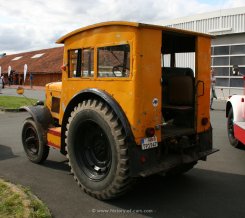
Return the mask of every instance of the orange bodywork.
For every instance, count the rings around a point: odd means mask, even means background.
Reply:
[[[209,102],[210,96],[210,66],[211,48],[210,39],[205,37],[198,37],[196,41],[197,46],[196,57],[196,80],[197,88],[196,99],[197,97],[196,104],[196,118],[197,122],[196,126],[197,132],[198,133],[202,132],[206,130],[210,127],[210,106]],[[208,118],[209,122],[205,125],[201,125],[203,124],[201,122],[204,117]],[[198,81],[203,81],[204,85],[204,88],[203,86],[198,84]]]
[[[87,48],[94,48],[94,73],[93,77],[69,78],[68,73],[68,67],[62,72],[62,85],[59,83],[48,84],[46,88],[47,101],[46,104],[50,109],[52,116],[58,119],[60,125],[61,125],[66,108],[73,97],[82,90],[90,88],[94,88],[104,91],[114,98],[122,108],[130,124],[136,143],[140,144],[141,139],[145,137],[145,130],[149,127],[154,127],[162,123],[162,97],[161,76],[162,78],[161,63],[162,35],[163,31],[169,31],[192,35],[196,38],[196,50],[195,85],[199,80],[203,81],[205,85],[199,83],[197,86],[195,120],[196,124],[195,128],[197,133],[207,130],[210,126],[209,102],[210,92],[210,36],[182,30],[173,29],[166,27],[127,22],[107,22],[79,29],[68,34],[57,41],[59,43],[64,43],[64,65],[67,66],[68,62],[68,52],[70,49]],[[129,77],[123,78],[102,78],[98,77],[97,60],[97,48],[110,45],[120,45],[127,44],[130,46],[130,73]],[[59,113],[51,111],[51,97],[53,96],[60,98],[60,104]],[[48,139],[54,144],[59,142],[49,132]],[[156,134],[158,141],[162,140],[161,129],[156,129]],[[208,122],[205,126],[202,123],[202,118],[207,118]],[[152,101],[156,101],[155,106]]]
[[[61,138],[61,127],[56,127],[58,128],[50,128],[48,131],[47,136],[48,146],[49,146],[60,149],[61,141],[60,142]]]

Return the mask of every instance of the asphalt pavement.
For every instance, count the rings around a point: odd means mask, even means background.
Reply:
[[[215,101],[213,105],[215,109],[211,114],[213,129],[213,137],[214,147],[221,150],[214,154],[209,156],[207,161],[200,161],[193,170],[178,178],[169,178],[157,176],[152,176],[145,179],[141,179],[130,192],[118,199],[104,202],[95,199],[84,193],[77,185],[70,173],[66,158],[57,151],[52,149],[46,162],[42,165],[33,164],[26,159],[21,143],[21,127],[24,120],[29,115],[25,112],[16,113],[0,112],[0,177],[8,180],[14,183],[23,185],[28,187],[42,200],[46,203],[55,217],[60,218],[85,217],[145,217],[190,218],[205,217],[239,218],[245,217],[244,199],[245,191],[245,150],[233,148],[229,144],[226,132],[225,102]]]
[[[33,98],[39,100],[45,100],[45,94],[44,87],[34,86],[32,89],[28,86],[23,86],[24,90],[24,96],[21,97],[27,96],[25,97],[29,98]],[[6,85],[4,89],[2,89],[0,96],[21,96],[16,93],[16,90],[18,86],[15,85],[10,87]]]

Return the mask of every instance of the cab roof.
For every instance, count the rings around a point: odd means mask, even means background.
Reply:
[[[168,32],[177,33],[192,36],[202,36],[210,38],[212,36],[207,34],[190,31],[179,29],[163,26],[150,24],[140,23],[135,22],[119,21],[111,21],[107,22],[103,22],[91,25],[77,29],[63,36],[56,41],[56,43],[61,44],[62,44],[66,41],[65,40],[79,33],[84,32],[88,30],[104,27],[109,26],[128,26],[138,28],[158,29],[163,31]]]

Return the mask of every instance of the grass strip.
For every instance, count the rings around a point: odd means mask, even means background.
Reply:
[[[52,217],[47,206],[43,203],[35,196],[30,192],[30,190],[21,186],[17,186],[0,179],[0,218],[16,217],[17,218],[50,218]]]
[[[23,106],[31,105],[36,103],[38,101],[35,99],[27,98],[23,97],[7,96],[0,96],[0,107],[7,109],[18,109]]]

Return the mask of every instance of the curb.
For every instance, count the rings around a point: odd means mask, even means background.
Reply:
[[[9,112],[25,112],[25,110],[20,108],[16,109],[12,109],[0,107],[0,111]]]
[[[24,86],[20,86],[24,88],[24,90],[28,90],[39,91],[45,91],[45,87],[37,86],[35,88],[35,86],[32,88]],[[13,85],[13,86],[3,88],[6,89],[16,89],[19,87],[17,85]]]

